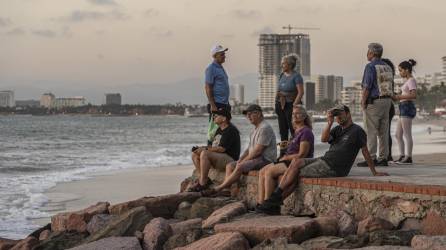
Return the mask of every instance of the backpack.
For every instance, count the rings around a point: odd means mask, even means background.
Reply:
[[[386,64],[384,65],[375,65],[376,72],[377,76],[377,83],[379,90],[380,96],[393,96],[394,94],[393,85],[394,87],[394,79],[393,72],[391,68],[391,67]]]

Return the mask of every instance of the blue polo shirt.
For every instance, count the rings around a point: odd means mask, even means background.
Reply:
[[[213,62],[206,68],[205,75],[205,83],[213,87],[213,91],[214,99],[216,103],[227,104],[229,103],[229,98],[230,90],[228,81],[228,77],[223,67],[219,63]]]
[[[387,65],[385,62],[380,59],[374,58],[373,60],[366,65],[364,72],[362,83],[362,88],[365,89],[369,90],[369,98],[375,98],[380,96],[377,77],[377,74],[375,66],[378,65]]]

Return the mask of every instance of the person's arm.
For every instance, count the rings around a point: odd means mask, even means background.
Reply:
[[[403,100],[412,100],[416,99],[417,95],[416,94],[416,90],[414,89],[412,90],[410,90],[409,94],[403,95],[398,95],[394,96],[394,100],[398,100],[396,101]]]
[[[214,98],[213,91],[213,85],[206,83],[205,86],[205,90],[208,100],[209,103],[211,108],[211,111],[216,111],[217,109]]]
[[[330,131],[334,121],[334,118],[330,111],[327,111],[327,124],[323,130],[321,136],[321,142],[325,143],[329,141],[330,135]]]
[[[300,84],[297,84],[297,92],[298,94],[294,101],[293,105],[303,104],[302,103],[302,98],[304,94],[304,88],[302,83],[298,83]]]
[[[310,143],[307,141],[301,141],[300,144],[299,148],[299,152],[295,154],[287,155],[283,156],[280,160],[287,160],[292,161],[290,160],[297,159],[306,158],[310,150]]]
[[[242,158],[242,159],[239,163],[249,160],[253,159],[261,155],[266,147],[266,146],[260,144],[256,144],[251,152],[248,153],[246,157]]]
[[[246,149],[243,153],[239,158],[238,162],[242,162],[248,155],[249,153],[249,149]]]
[[[226,152],[226,149],[223,147],[219,146],[215,147],[209,146],[207,150],[211,152],[222,153]]]
[[[365,68],[364,73],[362,84],[362,93],[361,106],[363,110],[365,110],[367,106],[367,101],[371,91],[374,80],[375,79],[373,79],[376,73],[372,70],[373,67],[369,65],[368,64]]]
[[[378,172],[376,171],[374,163],[369,153],[367,146],[363,146],[361,149],[363,155],[365,160],[366,160],[369,167],[371,171],[374,176],[387,176],[390,174],[383,172]]]
[[[364,111],[366,109],[367,105],[367,101],[369,94],[369,90],[364,88],[362,91],[361,107]]]

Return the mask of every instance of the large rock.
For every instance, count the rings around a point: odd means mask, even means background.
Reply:
[[[307,250],[301,246],[297,244],[288,244],[288,242],[286,238],[277,238],[272,240],[268,239],[259,244],[255,246],[252,250]]]
[[[366,235],[349,235],[345,237],[342,241],[337,242],[333,242],[330,244],[330,248],[339,249],[351,249],[360,248],[366,246],[368,243],[369,237],[366,233]]]
[[[21,240],[11,248],[9,249],[12,250],[31,250],[35,248],[39,243],[38,239],[37,239],[34,237],[30,236],[26,238],[22,240]]]
[[[322,216],[324,217],[319,217],[314,219],[318,226],[318,235],[321,236],[336,236],[338,233],[338,220],[336,217]]]
[[[136,237],[108,237],[110,238],[106,238],[73,248],[69,249],[71,250],[140,250],[142,249],[138,240]]]
[[[41,234],[42,234],[42,232],[49,230],[51,230],[51,224],[49,223],[45,225],[46,226],[41,227],[38,229],[34,231],[30,234],[28,236],[34,237],[38,239],[39,239]]]
[[[196,219],[185,220],[187,221],[182,221],[170,224],[170,225],[172,229],[172,233],[175,234],[181,233],[192,229],[201,229],[203,220],[200,218],[194,218]]]
[[[250,247],[248,242],[243,235],[237,232],[229,232],[225,233],[221,233],[202,239],[184,247],[176,248],[179,250],[233,250],[235,249],[240,250],[249,249]]]
[[[43,241],[49,238],[51,234],[51,231],[47,229],[47,230],[42,231],[40,234],[38,239],[40,240],[38,241]]]
[[[233,199],[226,197],[217,197],[213,198],[207,197],[203,197],[198,199],[190,206],[180,206],[178,210],[175,214],[175,218],[185,220],[189,219],[198,218],[206,219],[210,215],[216,210],[234,201]]]
[[[106,226],[109,223],[113,220],[116,216],[108,214],[97,214],[96,216],[95,214],[87,225],[87,230],[90,234],[94,234],[95,233]]]
[[[160,217],[151,220],[145,227],[143,232],[144,236],[143,243],[143,248],[146,250],[162,250],[164,244],[172,234],[172,230],[167,220]]]
[[[446,236],[431,236],[421,235],[417,235],[413,237],[411,244],[412,248],[416,250],[445,250],[446,248]]]
[[[164,249],[168,250],[188,245],[194,242],[202,237],[202,218],[195,218],[197,219],[192,219],[184,221],[174,223],[170,224],[172,231],[172,236],[166,241],[164,245]]]
[[[402,223],[400,231],[401,230],[406,231],[413,230],[417,230],[421,231],[421,221],[417,219],[413,218],[406,218]]]
[[[243,220],[237,220],[232,222],[221,224],[217,224],[214,228],[217,233],[228,232],[240,232],[249,240],[252,245],[255,245],[267,239],[272,239],[282,237],[293,243],[298,243],[318,235],[319,226],[314,219],[306,217],[278,216],[267,216],[263,217]]]
[[[217,223],[228,222],[233,218],[239,215],[243,214],[247,212],[246,206],[245,206],[244,202],[234,202],[214,211],[203,223],[202,226],[204,228],[210,228],[214,227]]]
[[[96,241],[100,239],[115,236],[134,236],[136,231],[142,231],[145,225],[152,219],[152,215],[149,213],[145,207],[136,207],[118,216],[111,221],[107,226],[93,234],[88,238],[86,242],[91,242]]]
[[[87,228],[87,224],[91,219],[96,214],[108,213],[108,208],[110,204],[107,202],[100,202],[94,205],[82,210],[74,212],[62,213],[56,215],[51,218],[51,231],[55,232],[75,230],[81,232],[86,232]]]
[[[381,230],[390,230],[394,228],[394,225],[390,222],[381,218],[373,217],[369,217],[364,220],[360,221],[358,224],[358,229],[357,234],[362,235],[366,233]]]
[[[333,236],[322,236],[314,238],[304,241],[299,245],[305,249],[323,249],[330,248],[332,244],[338,243],[343,241],[343,238],[341,238]]]
[[[429,211],[424,219],[422,220],[421,225],[421,230],[423,234],[428,235],[446,235],[446,220],[442,217],[437,212],[433,211]]]
[[[202,195],[199,193],[186,192],[174,194],[155,197],[146,197],[131,201],[110,206],[109,209],[110,214],[118,215],[137,207],[143,206],[155,217],[171,218],[177,209],[178,205],[183,201],[192,202],[198,199]]]
[[[338,234],[340,237],[344,237],[348,235],[355,234],[356,234],[357,230],[357,223],[355,219],[350,214],[345,211],[341,210],[334,210],[336,211],[332,211],[329,215],[331,216],[335,216],[338,220]]]
[[[85,232],[69,231],[65,231],[63,232],[55,232],[51,234],[50,235],[45,241],[41,242],[40,243],[36,250],[44,250],[65,249],[73,247],[74,247],[81,244],[85,240],[89,233]]]
[[[405,246],[397,246],[389,245],[387,246],[371,246],[360,248],[354,248],[351,250],[413,250],[413,248]]]
[[[3,238],[0,237],[0,250],[9,250],[11,248],[19,242],[19,240],[14,240]]]
[[[393,245],[406,246],[410,246],[412,238],[416,235],[418,235],[421,233],[418,231],[399,231],[387,230],[383,230],[381,231],[375,231],[370,233],[369,236],[369,243],[367,244],[374,246]]]

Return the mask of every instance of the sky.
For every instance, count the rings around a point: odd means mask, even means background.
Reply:
[[[308,31],[311,41],[312,74],[332,74],[344,76],[345,84],[361,77],[366,60],[367,43],[380,42],[384,47],[384,54],[396,63],[411,58],[418,60],[416,71],[418,75],[441,71],[441,57],[446,55],[446,33],[444,27],[446,20],[446,0],[373,0],[227,0],[223,1],[199,0],[0,0],[0,90],[11,89],[15,91],[16,99],[39,99],[42,92],[51,91],[57,96],[69,96],[82,95],[95,104],[102,104],[104,93],[121,91],[124,103],[143,103],[147,104],[180,102],[202,104],[206,102],[203,89],[204,70],[211,61],[210,48],[215,44],[221,44],[229,48],[225,67],[230,77],[230,82],[246,84],[246,98],[249,102],[257,96],[258,54],[257,42],[260,33],[286,33],[281,27],[289,24],[299,27],[316,27],[321,29]]]

